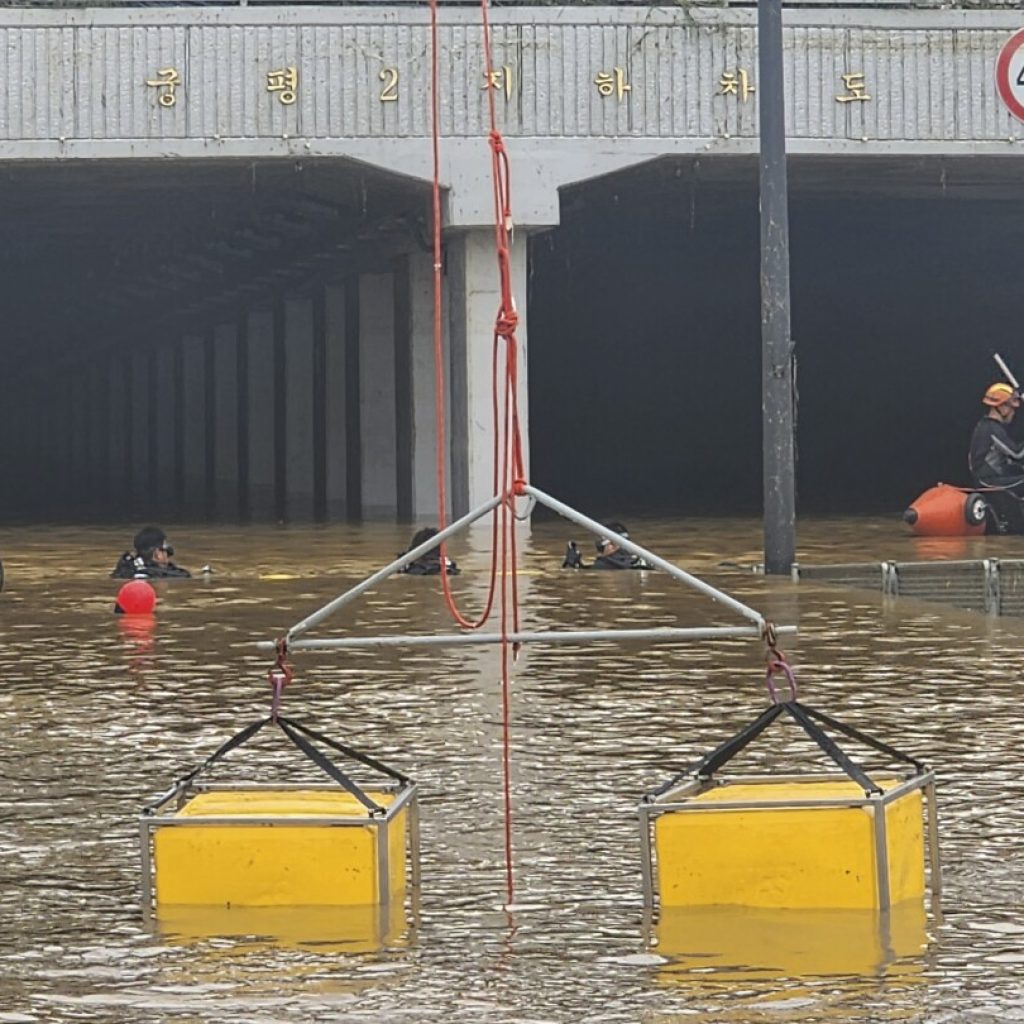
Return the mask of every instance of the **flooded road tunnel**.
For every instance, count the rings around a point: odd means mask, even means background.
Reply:
[[[562,226],[533,240],[530,302],[532,451],[535,477],[556,482],[568,502],[597,509],[666,513],[758,513],[761,500],[761,364],[757,160],[714,157],[693,161],[665,160],[563,192]],[[921,490],[939,480],[967,484],[966,448],[985,388],[1000,375],[991,355],[996,350],[1023,375],[1024,357],[1012,268],[1024,233],[1023,190],[1013,159],[789,158],[792,320],[797,372],[798,511],[835,513],[898,512]]]
[[[4,438],[2,456],[8,518],[87,519],[114,515],[234,519],[358,517],[365,510],[411,511],[410,397],[410,262],[428,260],[428,187],[348,161],[181,160],[43,162],[9,165],[1,171],[0,210],[7,241],[0,259],[3,287]]]
[[[89,161],[8,166],[0,203],[8,241],[3,254],[5,426],[1,457],[8,485],[7,518],[353,519],[365,515],[429,516],[434,501],[429,186],[347,161]],[[664,159],[561,191],[561,226],[529,236],[529,401],[533,480],[571,503],[597,511],[745,514],[759,511],[761,491],[759,232],[756,158]],[[1017,298],[1009,279],[1024,222],[1008,160],[797,158],[790,160],[793,333],[797,360],[798,509],[803,512],[898,512],[917,492],[939,479],[966,483],[965,449],[981,392],[997,375],[993,350],[1018,367]],[[490,349],[485,333],[471,343]]]

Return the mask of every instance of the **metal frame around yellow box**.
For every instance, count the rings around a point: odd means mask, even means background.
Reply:
[[[808,824],[813,822],[813,813],[862,808],[871,811],[872,851],[875,882],[874,907],[887,910],[892,902],[888,818],[888,809],[910,795],[920,793],[925,806],[927,859],[929,867],[928,884],[934,899],[941,893],[941,867],[939,857],[934,774],[928,771],[897,779],[880,794],[862,793],[846,776],[836,773],[769,776],[762,775],[709,779],[693,778],[651,800],[642,801],[639,806],[642,869],[645,905],[652,908],[660,894],[655,891],[656,843],[652,842],[652,832],[659,817],[668,814],[696,814],[711,815],[734,812],[769,814],[773,812],[806,812]],[[799,799],[790,794],[782,798],[764,799],[716,799],[731,786],[797,786],[802,783],[842,783],[856,790],[848,795]],[[741,892],[737,889],[736,898],[717,902],[743,904]],[[715,801],[702,801],[698,797],[715,790]],[[827,902],[807,905],[828,906]],[[902,898],[898,886],[897,899]]]
[[[384,905],[404,892],[405,862],[393,863],[407,846],[410,884],[415,890],[419,884],[419,829],[417,791],[414,783],[373,785],[373,792],[389,798],[383,804],[383,813],[378,815],[347,813],[335,814],[201,813],[188,813],[190,800],[208,796],[237,794],[240,799],[250,793],[258,802],[260,795],[284,794],[347,795],[339,786],[305,783],[272,783],[262,784],[217,782],[174,787],[139,817],[143,917],[148,922],[152,922],[159,889],[155,853],[160,830],[208,830],[245,829],[247,835],[254,829],[273,828],[299,830],[344,829],[378,830],[373,852],[375,902]],[[395,874],[401,870],[401,887]]]

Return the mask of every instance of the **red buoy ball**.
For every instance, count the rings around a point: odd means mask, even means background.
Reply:
[[[116,613],[128,615],[142,615],[152,613],[155,607],[157,598],[154,588],[144,580],[134,580],[124,584],[119,591],[116,599],[115,608]]]

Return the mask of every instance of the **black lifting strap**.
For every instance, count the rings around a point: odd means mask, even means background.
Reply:
[[[285,720],[293,728],[298,730],[313,739],[373,769],[394,779],[403,786],[410,783],[410,778],[397,770],[388,766],[368,755],[338,741],[334,740],[291,719],[285,719],[280,715],[278,720]]]
[[[693,767],[684,769],[666,783],[645,795],[644,800],[650,802],[679,785],[683,781],[691,778],[710,779],[713,773],[733,758],[762,733],[782,712],[784,704],[773,704],[741,731],[718,746]]]
[[[919,772],[927,771],[924,763],[825,714],[793,700],[772,705],[741,731],[718,746],[693,767],[680,772],[663,785],[645,795],[644,802],[652,802],[688,779],[710,780],[715,773],[746,747],[783,713],[788,713],[825,754],[868,794],[882,794],[883,790],[822,729],[819,722],[871,748],[911,765]]]
[[[869,795],[873,793],[882,795],[883,791],[812,719],[807,710],[795,700],[782,705],[804,730],[810,738],[814,740],[827,756],[831,758],[839,767]]]
[[[410,781],[408,777],[371,757],[321,734],[292,720],[279,715],[276,720],[282,731],[300,751],[360,802],[373,815],[384,815],[386,810],[373,801],[364,791],[306,738],[310,738],[352,758],[394,779],[401,785],[407,785]],[[232,736],[195,769],[180,778],[175,785],[176,790],[182,790],[233,750],[243,745],[268,724],[275,721],[272,716],[253,722]],[[155,806],[146,809],[146,813],[155,813]]]
[[[386,814],[386,810],[374,801],[351,779],[343,772],[323,753],[306,738],[307,735],[343,752],[348,753],[364,763],[370,763],[364,755],[360,755],[289,719],[278,715],[277,722],[281,729],[294,745],[323,771],[359,801],[371,815],[380,816]],[[380,766],[388,774],[395,778],[395,773]]]
[[[821,722],[839,732],[897,760],[910,765],[919,773],[925,773],[928,769],[925,763],[885,743],[867,735],[854,728],[831,717],[824,713],[801,704],[802,710],[809,716]]]
[[[227,754],[245,743],[270,722],[272,718],[268,717],[256,721],[245,727],[222,744],[219,748],[197,767],[176,781],[174,788],[179,791],[183,789]],[[155,805],[145,808],[145,813],[155,813]]]

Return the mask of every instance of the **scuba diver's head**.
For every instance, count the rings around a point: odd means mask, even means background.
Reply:
[[[167,542],[167,537],[163,530],[155,526],[147,526],[140,530],[133,539],[133,544],[136,554],[145,560],[158,562],[166,564],[167,560],[174,554],[174,549]]]
[[[606,548],[611,545],[613,549],[617,547],[615,542],[605,537],[600,537],[595,540],[595,546],[598,553],[604,553]],[[621,523],[617,521],[613,521],[607,524],[609,529],[627,539],[629,535],[625,526]]]
[[[427,542],[437,534],[437,529],[432,527],[425,527],[417,532],[413,537],[407,550],[411,550]]]
[[[996,411],[1000,419],[1006,422],[1012,420],[1018,407],[1021,403],[1018,393],[1010,384],[1003,382],[997,382],[987,389],[982,400],[985,405]]]

